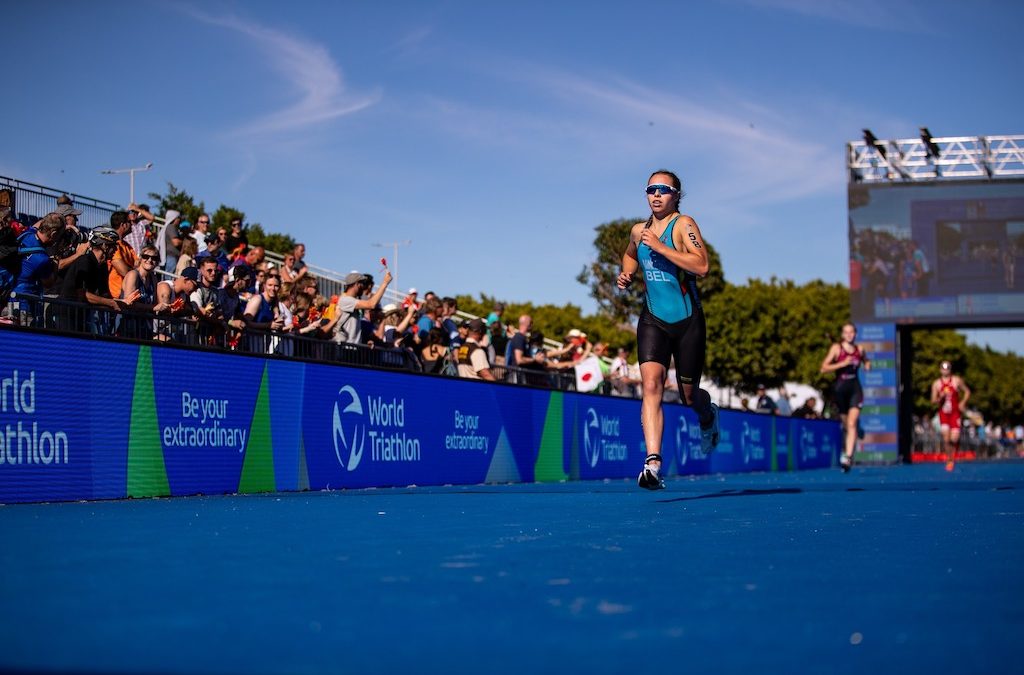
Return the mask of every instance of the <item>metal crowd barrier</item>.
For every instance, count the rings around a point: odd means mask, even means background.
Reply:
[[[12,294],[10,302],[10,323],[23,327],[66,334],[89,335],[102,338],[164,342],[169,344],[240,353],[257,354],[395,370],[420,371],[419,361],[411,353],[398,349],[336,342],[283,332],[246,330],[238,332],[225,329],[224,324],[199,318],[182,318],[130,310],[117,311],[104,307],[46,296]]]
[[[47,296],[11,294],[8,323],[35,330],[137,341],[152,341],[196,348],[263,355],[413,372],[423,371],[419,359],[410,351],[403,349],[341,343],[278,331],[226,331],[223,323],[192,317],[183,318],[125,309],[117,311],[104,307]],[[576,391],[574,371],[509,367],[497,365],[490,368],[498,382],[564,391]]]
[[[535,369],[511,367],[496,365],[491,367],[491,371],[497,381],[506,382],[512,384],[520,384],[563,391],[576,391],[576,380],[574,372],[548,369]]]
[[[1004,456],[1004,449],[998,440],[989,438],[981,438],[966,428],[961,431],[959,446],[960,451],[974,451],[978,457],[994,458]],[[916,426],[913,431],[912,444],[914,452],[929,454],[940,455],[944,453],[941,434],[930,427],[922,428]]]
[[[25,226],[32,226],[38,219],[56,210],[57,200],[61,195],[66,194],[73,200],[75,208],[83,212],[78,218],[78,225],[89,229],[108,224],[112,213],[121,208],[116,204],[0,175],[0,191],[9,191],[13,207],[12,211],[15,218]]]

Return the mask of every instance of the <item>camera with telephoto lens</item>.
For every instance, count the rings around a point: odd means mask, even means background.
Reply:
[[[75,253],[79,245],[89,240],[90,234],[90,230],[83,227],[74,228],[66,227],[51,247],[51,252],[56,258],[61,259],[69,257]]]

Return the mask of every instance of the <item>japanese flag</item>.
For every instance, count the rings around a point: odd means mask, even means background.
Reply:
[[[576,390],[580,392],[587,392],[595,390],[604,379],[600,366],[599,360],[597,356],[591,356],[575,365],[576,383]]]

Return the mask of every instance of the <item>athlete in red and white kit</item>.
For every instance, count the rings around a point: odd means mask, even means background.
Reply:
[[[939,406],[939,419],[943,449],[948,461],[952,462],[954,458],[951,452],[959,451],[959,444],[961,429],[961,412],[965,411],[967,402],[971,396],[971,391],[960,377],[952,373],[952,367],[950,361],[943,361],[940,365],[940,377],[933,382],[931,389],[931,402]]]

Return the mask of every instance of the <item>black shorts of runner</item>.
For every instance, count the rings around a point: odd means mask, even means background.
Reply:
[[[699,306],[690,317],[675,323],[665,323],[652,314],[645,307],[640,316],[637,330],[639,363],[656,362],[669,369],[670,358],[674,357],[677,377],[680,387],[687,385],[699,386],[706,353],[706,331],[705,318]]]
[[[863,393],[858,377],[851,377],[837,380],[834,387],[835,400],[840,414],[845,415],[853,408],[861,408],[863,401]]]

